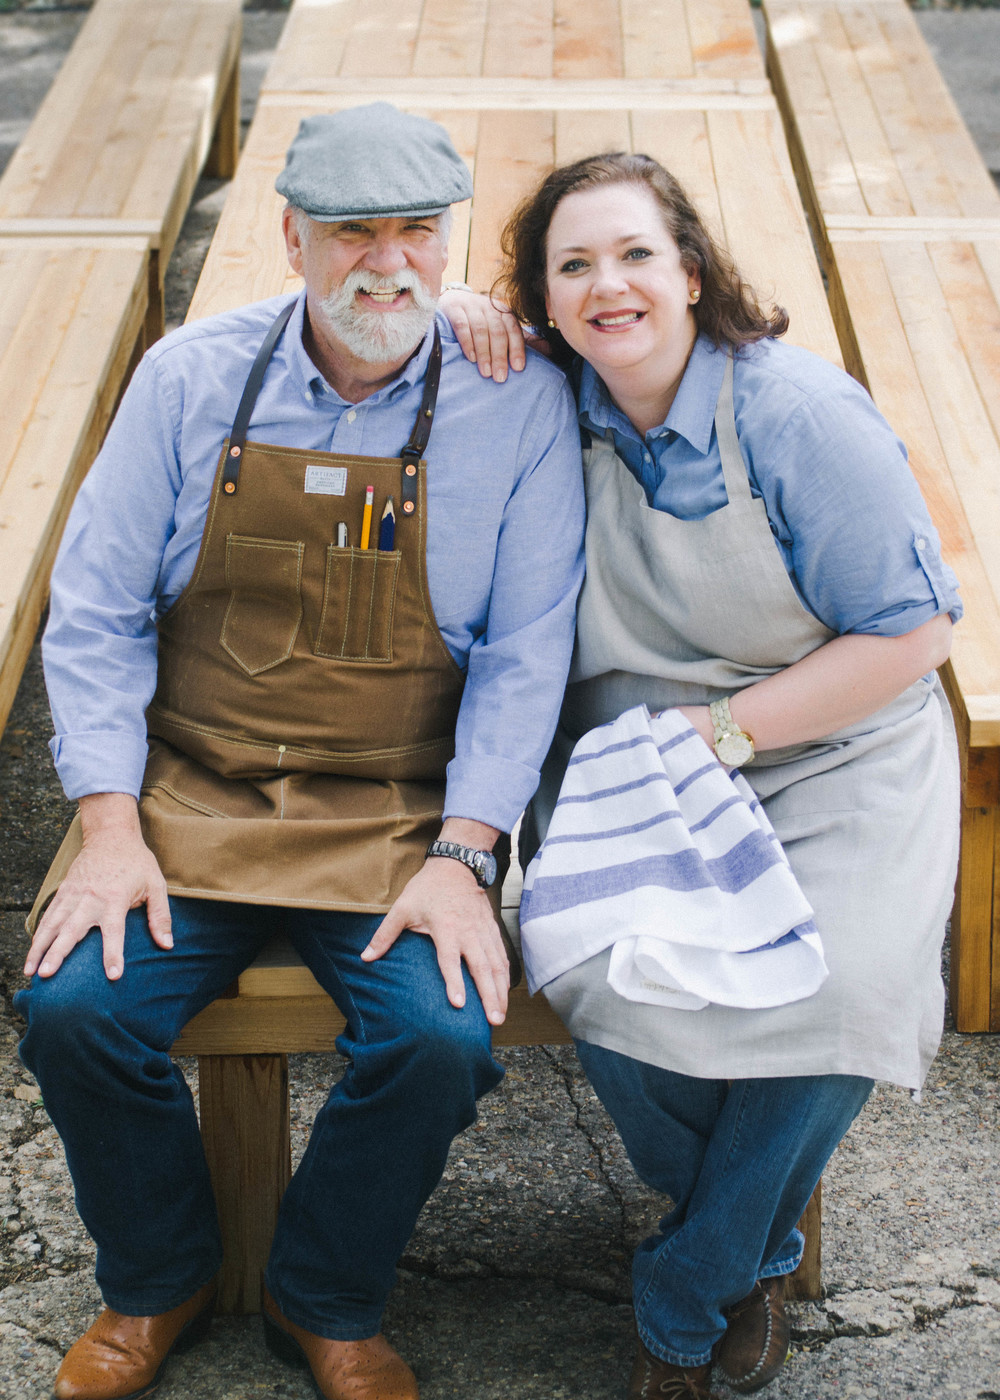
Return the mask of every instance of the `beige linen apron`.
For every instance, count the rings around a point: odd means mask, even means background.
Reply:
[[[918,1089],[939,1043],[943,1009],[940,950],[954,887],[958,833],[958,758],[950,713],[938,681],[920,680],[878,714],[816,742],[763,753],[742,772],[761,799],[815,915],[831,975],[808,1000],[759,1012],[716,1006],[690,1013],[626,1001],[606,984],[610,949],[563,974],[544,990],[575,1036],[678,1072],[718,1078],[834,1073],[870,1076]],[[536,801],[535,822],[543,835],[572,746],[581,734],[643,701],[654,711],[681,704],[705,704],[796,662],[835,635],[804,608],[785,568],[761,499],[753,499],[736,432],[730,357],[717,404],[715,422],[729,504],[701,520],[685,521],[649,507],[642,487],[606,441],[597,440],[585,454],[587,505],[587,575],[579,601],[577,643],[561,723]]]
[[[428,843],[438,835],[464,679],[433,618],[426,573],[426,447],[433,419],[441,364],[440,338],[435,330],[423,399],[412,436],[398,459],[342,455],[245,441],[247,426],[270,357],[292,306],[277,318],[256,359],[217,469],[198,559],[190,582],[159,625],[158,685],[146,715],[150,746],[139,807],[143,836],[157,858],[171,893],[213,899],[372,913],[385,912],[423,862]],[[77,823],[58,854],[34,909],[35,919],[81,844]],[[390,495],[397,511],[394,549],[377,550],[380,515]],[[359,548],[366,487],[374,486],[370,549]],[[335,545],[339,521],[349,528],[349,546]],[[503,866],[492,895],[498,913]]]

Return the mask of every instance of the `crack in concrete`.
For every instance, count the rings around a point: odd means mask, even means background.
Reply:
[[[571,1074],[564,1064],[555,1056],[547,1046],[541,1046],[543,1053],[553,1066],[562,1082],[568,1099],[574,1111],[574,1125],[589,1144],[597,1159],[599,1172],[617,1206],[620,1224],[620,1240],[622,1251],[627,1258],[631,1253],[627,1228],[627,1205],[623,1194],[612,1178],[606,1162],[602,1146],[588,1129],[584,1119],[584,1107],[576,1098]]]

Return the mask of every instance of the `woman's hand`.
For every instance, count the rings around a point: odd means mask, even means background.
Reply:
[[[547,342],[525,332],[516,318],[506,307],[481,294],[456,289],[444,291],[438,304],[453,326],[460,345],[468,360],[477,363],[481,375],[501,383],[505,381],[509,368],[520,372],[526,364],[525,344],[548,353]]]

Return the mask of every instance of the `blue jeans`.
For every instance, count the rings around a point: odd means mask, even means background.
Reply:
[[[650,1353],[677,1366],[694,1367],[709,1362],[713,1345],[725,1332],[723,1309],[749,1295],[758,1279],[791,1273],[800,1262],[804,1236],[795,1228],[830,1156],[871,1092],[873,1080],[839,1075],[739,1080],[698,1079],[669,1071],[579,1040],[576,1048],[587,1075],[617,1127],[636,1172],[646,1184],[670,1197],[675,1207],[660,1223],[658,1233],[640,1242],[633,1259],[633,1297],[639,1335]]]
[[[184,1302],[219,1270],[222,1251],[212,1191],[190,1092],[168,1051],[183,1025],[231,982],[273,934],[285,934],[344,1014],[348,1026],[337,1042],[349,1065],[316,1118],[307,1149],[282,1202],[265,1280],[288,1319],[318,1335],[350,1341],[377,1333],[396,1266],[423,1205],[440,1179],[452,1138],[476,1119],[476,1099],[499,1083],[503,1072],[491,1056],[489,1025],[468,973],[466,1006],[459,1011],[448,1003],[431,939],[406,931],[382,960],[366,965],[359,960],[380,920],[374,916],[172,898],[174,950],[162,951],[150,940],[144,909],[127,916],[124,976],[112,983],[103,974],[100,934],[92,930],[51,979],[36,978],[14,1001],[29,1025],[20,1053],[41,1086],[47,1110],[63,1140],[81,1217],[97,1244],[97,1279],[107,1305],[129,1315],[159,1314]]]

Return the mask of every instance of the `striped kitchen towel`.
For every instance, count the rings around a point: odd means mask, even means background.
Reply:
[[[612,945],[608,982],[626,998],[693,1011],[711,1003],[748,1008],[780,1005],[812,995],[827,975],[820,938],[808,905],[757,797],[739,771],[728,772],[678,710],[669,710],[653,719],[644,705],[585,735],[574,749],[546,838],[526,872],[520,912],[522,951],[531,992]]]

